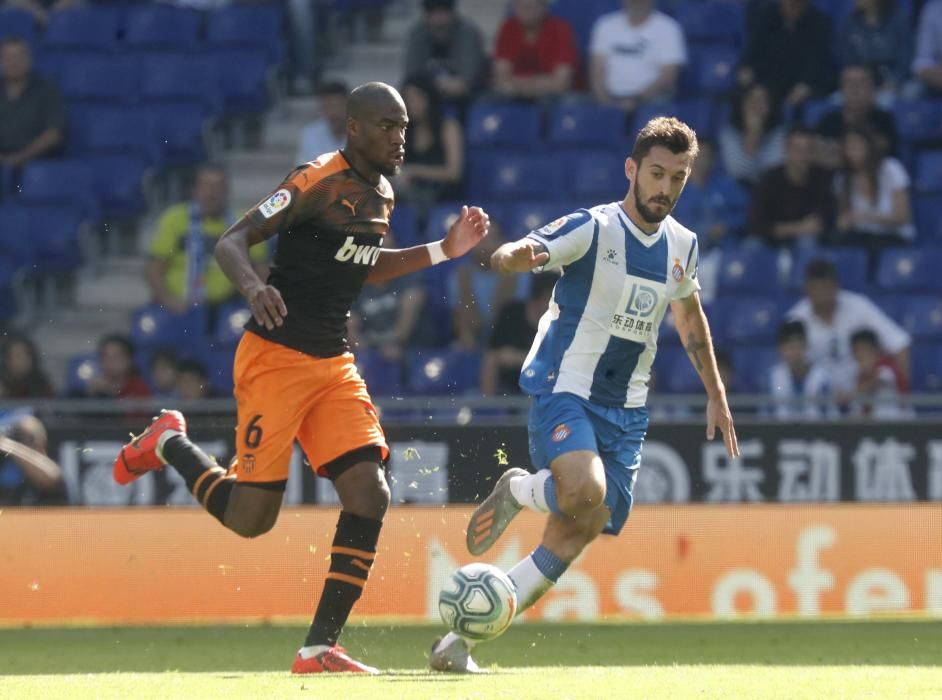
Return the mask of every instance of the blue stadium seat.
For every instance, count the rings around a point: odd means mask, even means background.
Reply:
[[[551,13],[564,19],[569,22],[573,29],[575,36],[577,47],[581,56],[586,56],[591,35],[592,27],[599,16],[606,13],[618,11],[620,7],[619,0],[555,0],[550,7]]]
[[[821,98],[808,100],[801,109],[802,122],[814,129],[825,115],[835,109],[838,105],[829,98]]]
[[[154,120],[157,139],[162,143],[163,150],[162,163],[166,165],[195,165],[205,160],[205,147],[206,131],[210,122],[209,114],[205,106],[193,101],[180,101],[176,102],[160,102],[148,104],[147,108]]]
[[[42,205],[24,207],[27,214],[30,237],[37,269],[42,272],[57,272],[73,270],[79,267],[81,263],[79,236],[82,220],[82,214],[80,210],[71,207]]]
[[[541,113],[540,108],[534,105],[493,101],[479,101],[472,106],[467,119],[467,144],[473,148],[484,147],[504,147],[524,149],[537,145],[540,139]]]
[[[235,347],[241,339],[244,331],[244,325],[251,319],[251,312],[246,304],[241,301],[224,304],[216,312],[215,326],[212,337],[215,346]]]
[[[917,237],[920,241],[933,242],[942,242],[942,192],[932,193],[915,194],[913,198],[913,217],[917,232]]]
[[[148,102],[174,101],[178,102],[184,100],[203,105],[212,112],[219,113],[223,106],[223,97],[220,90],[217,86],[215,62],[211,59],[183,53],[150,53],[140,57],[139,92],[141,99]]]
[[[148,304],[136,310],[132,316],[131,332],[132,340],[139,349],[146,350],[164,346],[169,346],[179,350],[189,347],[198,347],[204,343],[206,335],[206,311],[200,307],[194,307],[183,314],[173,314],[157,304]]]
[[[702,383],[685,350],[681,347],[670,345],[659,349],[655,358],[654,368],[656,375],[655,393],[670,393],[689,394],[702,392]]]
[[[9,262],[14,268],[30,266],[34,260],[34,240],[30,233],[30,224],[27,209],[21,206],[11,205],[0,206],[0,258]]]
[[[898,131],[902,139],[906,141],[922,141],[933,140],[942,138],[942,99],[917,99],[915,100],[899,100],[894,106],[894,113]]]
[[[542,201],[535,201],[531,202],[519,202],[509,205],[503,224],[504,236],[507,240],[515,240],[522,237],[531,231],[550,223],[561,217],[574,211],[576,207],[571,207],[562,202]]]
[[[928,340],[938,342],[942,341],[942,298],[930,296],[909,297],[905,303],[905,307],[898,315],[894,316],[918,342]]]
[[[28,11],[10,8],[0,10],[0,39],[4,39],[8,37],[18,37],[27,41],[31,46],[35,46],[38,32],[34,16]]]
[[[589,102],[559,104],[552,109],[549,118],[549,142],[561,146],[596,147],[613,148],[622,142],[628,143],[625,113],[616,108],[600,106]]]
[[[108,7],[75,7],[50,13],[42,41],[43,50],[52,49],[88,49],[104,51],[111,51],[116,44],[119,31],[120,14]]]
[[[918,155],[916,165],[916,174],[914,180],[914,187],[915,191],[920,193],[933,192],[942,192],[942,150],[936,151],[924,151]]]
[[[265,51],[254,49],[241,49],[214,52],[215,70],[223,103],[223,111],[228,115],[245,114],[255,114],[263,112],[269,107],[271,101],[269,85],[273,69],[272,63]]]
[[[94,221],[98,219],[100,214],[100,205],[93,178],[93,171],[85,161],[77,159],[69,160],[47,160],[33,161],[22,168],[17,201],[29,205],[63,205],[80,210],[87,220]]]
[[[409,352],[407,360],[407,383],[410,393],[417,395],[454,395],[476,390],[478,386],[481,359],[479,353],[450,349],[423,349]]]
[[[265,50],[271,63],[280,63],[283,58],[283,52],[281,39],[283,18],[281,11],[276,3],[250,5],[234,5],[220,8],[210,13],[207,20],[206,39],[211,46],[218,48],[232,48],[241,49],[248,48]]]
[[[12,287],[16,271],[12,260],[0,257],[0,321],[5,321],[11,318],[16,312],[16,306],[14,297],[12,291]]]
[[[718,276],[718,292],[720,296],[738,295],[773,295],[779,290],[778,277],[778,252],[769,249],[760,248],[723,251]]]
[[[734,346],[730,351],[731,362],[738,392],[763,393],[768,392],[768,374],[770,369],[779,359],[777,346],[773,344],[757,344],[749,343],[748,346]]]
[[[935,393],[942,392],[942,344],[916,344],[911,351],[912,369],[912,380],[913,390],[917,392],[931,392]]]
[[[197,44],[201,21],[200,14],[193,10],[163,5],[145,5],[132,8],[128,13],[125,20],[124,40],[127,45],[136,49],[183,49],[194,48]]]
[[[224,348],[213,348],[208,351],[203,359],[209,377],[210,391],[212,395],[220,397],[228,397],[232,396],[234,386],[233,369],[235,354],[235,347],[226,347]]]
[[[451,202],[453,203],[441,203],[434,206],[428,211],[425,235],[425,241],[433,241],[441,239],[447,232],[450,227],[457,219],[462,207],[461,203]]]
[[[118,56],[104,57],[96,53],[78,52],[60,53],[61,64],[56,72],[60,88],[65,98],[72,104],[77,101],[92,102],[99,107],[103,102],[128,103],[136,99],[139,76],[139,68],[136,60],[126,56]]]
[[[163,155],[152,113],[145,109],[134,107],[85,107],[69,110],[69,136],[67,147],[71,154],[84,155],[91,154],[134,155],[144,159],[148,165],[156,165],[162,161]]]
[[[394,239],[394,248],[406,248],[421,244],[425,242],[423,235],[419,230],[418,216],[415,207],[407,203],[397,203],[390,218],[390,229]],[[383,244],[389,248],[388,241]]]
[[[782,316],[781,305],[778,299],[755,297],[753,298],[727,299],[722,302],[723,312],[724,336],[727,341],[733,344],[744,342],[775,342]]]
[[[712,100],[708,98],[693,98],[664,103],[650,104],[643,105],[636,111],[634,127],[636,131],[652,118],[660,116],[673,116],[683,121],[693,128],[697,133],[703,136],[715,136],[717,124],[716,108]]]
[[[697,94],[714,95],[722,95],[730,92],[736,87],[736,73],[740,53],[739,49],[729,46],[709,46],[695,49],[692,53],[692,59],[685,70],[687,75],[688,86]]]
[[[677,7],[676,18],[682,28],[687,42],[694,44],[699,43],[724,44],[735,48],[742,44],[745,31],[745,14],[741,3],[731,2],[702,1],[696,2],[687,2]]]
[[[470,172],[469,193],[472,199],[483,200],[545,199],[550,200],[558,197],[563,192],[559,181],[563,175],[550,156],[538,155],[525,155],[502,153],[472,153],[470,160]]]
[[[90,381],[100,373],[101,369],[97,352],[84,352],[70,356],[67,366],[64,391],[67,396],[80,396],[85,394]]]
[[[147,160],[139,155],[129,154],[107,154],[103,155],[87,155],[85,160],[92,169],[94,182],[103,215],[110,218],[134,217],[144,212],[146,205],[142,189],[142,185],[150,170]]]
[[[942,292],[942,278],[939,274],[939,270],[942,265],[942,253],[939,249],[927,248],[921,249],[898,248],[884,250],[880,255],[877,271],[877,284],[883,289],[890,292],[926,293]]]
[[[794,257],[789,280],[789,290],[802,290],[804,283],[804,274],[808,264],[817,259],[825,259],[833,263],[837,269],[842,288],[865,293],[868,289],[868,257],[865,250],[850,248],[817,248],[819,249],[797,251]]]
[[[360,374],[365,379],[371,396],[401,396],[403,392],[403,369],[400,363],[388,360],[375,350],[365,348],[356,351],[355,356],[356,365]]]
[[[587,151],[574,153],[568,156],[565,169],[567,193],[578,199],[588,198],[592,205],[597,203],[620,200],[625,196],[628,186],[625,170],[625,156],[609,151]]]

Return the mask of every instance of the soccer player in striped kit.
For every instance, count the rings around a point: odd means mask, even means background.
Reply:
[[[520,386],[532,399],[529,420],[530,453],[536,473],[513,467],[502,475],[491,494],[470,517],[466,546],[474,556],[487,552],[522,508],[549,514],[541,544],[508,572],[516,587],[520,611],[527,609],[549,590],[579,553],[601,533],[618,534],[628,517],[648,423],[647,384],[656,351],[657,332],[669,304],[680,336],[708,394],[706,435],[711,440],[719,427],[730,458],[740,454],[733,422],[714,356],[708,324],[699,299],[697,236],[669,216],[685,185],[699,148],[692,128],[674,118],[660,117],[650,120],[639,133],[625,169],[630,184],[625,200],[574,212],[499,248],[492,257],[492,267],[505,274],[554,269],[563,271],[521,371]],[[433,645],[429,663],[435,671],[478,672],[468,641],[450,632]]]

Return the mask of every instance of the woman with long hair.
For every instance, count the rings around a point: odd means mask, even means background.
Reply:
[[[54,393],[52,385],[41,365],[40,356],[34,343],[28,336],[20,334],[10,334],[4,340],[0,354],[0,398],[11,399],[46,398],[52,397]]]
[[[764,171],[782,164],[784,157],[785,131],[780,122],[780,112],[768,89],[760,84],[753,84],[740,90],[733,99],[729,123],[722,128],[719,135],[719,143],[721,159],[724,169],[729,176],[749,186],[755,185]]]

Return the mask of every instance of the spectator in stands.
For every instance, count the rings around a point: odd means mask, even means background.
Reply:
[[[882,156],[896,153],[898,137],[895,121],[893,114],[878,107],[876,103],[876,84],[873,69],[860,65],[848,65],[841,70],[841,89],[842,105],[825,114],[817,125],[817,130],[822,139],[818,160],[821,165],[831,169],[840,167],[842,160],[841,148],[844,134],[848,128],[867,128],[873,131],[877,139],[877,145]]]
[[[825,95],[832,87],[831,51],[832,47],[830,19],[807,0],[778,0],[764,5],[759,8],[747,36],[738,74],[739,84],[745,86],[757,82],[769,88],[775,100],[790,106],[799,106],[811,97]]]
[[[623,10],[603,15],[594,23],[590,41],[590,81],[593,97],[601,104],[613,105],[632,113],[640,104],[668,98],[674,93],[681,70],[687,61],[687,49],[682,29],[674,19],[655,9],[653,0],[623,0]]]
[[[836,413],[836,407],[827,403],[832,396],[832,386],[828,371],[824,365],[809,361],[807,338],[804,323],[790,319],[780,326],[778,336],[778,349],[780,361],[769,369],[768,391],[774,401],[772,412],[778,419],[815,418]]]
[[[85,396],[91,398],[141,398],[150,396],[151,392],[147,384],[139,375],[134,363],[134,349],[129,337],[113,333],[102,338],[98,346],[98,356],[101,372],[89,381],[85,390]]]
[[[7,0],[1,5],[4,7],[14,8],[24,10],[31,13],[35,19],[35,21],[41,25],[45,25],[48,20],[49,13],[52,12],[77,6],[82,4],[82,0]]]
[[[63,505],[66,500],[65,486],[61,468],[47,454],[47,432],[42,423],[34,416],[18,412],[0,417],[0,506]]]
[[[313,160],[323,154],[339,150],[344,147],[346,140],[346,101],[349,90],[345,83],[336,81],[324,83],[318,91],[321,117],[303,127],[300,139],[295,164],[302,164]]]
[[[460,198],[464,167],[464,140],[461,122],[445,109],[433,82],[425,76],[413,76],[406,80],[401,91],[409,116],[409,133],[405,146],[405,161],[393,183],[398,200],[414,203],[423,211],[438,201]]]
[[[0,356],[0,399],[11,399],[49,398],[54,395],[53,386],[43,368],[35,345],[29,337],[21,334],[11,334],[5,338]]]
[[[404,71],[404,76],[426,75],[431,78],[439,92],[447,100],[462,103],[474,96],[481,86],[481,81],[485,77],[486,57],[482,33],[476,24],[458,14],[455,8],[456,0],[423,0],[424,17],[411,29],[407,38]]]
[[[421,286],[421,276],[405,276],[382,283],[365,285],[353,308],[348,325],[348,340],[355,351],[367,349],[377,352],[388,361],[399,362],[403,359],[406,350],[411,344],[425,304],[425,291]],[[391,231],[385,236],[383,244],[385,248],[396,248]]]
[[[932,93],[942,93],[942,0],[933,0],[923,7],[918,26],[915,53],[912,70],[925,89]]]
[[[768,89],[760,84],[752,84],[738,92],[733,101],[729,123],[722,127],[719,134],[719,146],[723,167],[729,176],[751,187],[757,183],[764,171],[783,164],[786,129],[780,125],[780,111],[773,101]]]
[[[216,306],[232,298],[237,292],[214,260],[213,249],[217,240],[234,220],[228,208],[228,180],[225,170],[215,165],[203,165],[197,171],[192,200],[172,206],[161,215],[150,249],[150,258],[146,271],[147,281],[154,301],[174,313],[181,313],[191,306],[205,304]],[[252,258],[264,280],[266,246],[254,246],[251,250]]]
[[[456,345],[461,349],[473,350],[485,347],[493,331],[497,317],[503,307],[512,300],[525,300],[529,292],[530,276],[524,275],[502,276],[490,268],[490,257],[505,240],[499,227],[492,221],[489,235],[458,263],[448,280],[448,302],[451,306]]]
[[[702,255],[707,251],[718,248],[731,242],[732,236],[744,233],[749,200],[747,192],[716,165],[716,147],[714,141],[708,137],[698,138],[700,149],[684,189],[684,195],[677,203],[672,214],[683,225],[697,232]]]
[[[910,336],[866,297],[840,288],[837,268],[829,260],[820,259],[810,262],[805,271],[805,297],[788,312],[788,318],[802,322],[807,332],[809,361],[819,363],[826,367],[832,378],[834,392],[845,391],[854,386],[851,337],[857,330],[870,329],[877,335],[881,347],[892,355],[904,378],[908,381]]]
[[[813,131],[802,125],[790,128],[787,136],[784,165],[765,172],[753,194],[750,212],[750,234],[760,237],[767,245],[812,246],[831,230],[835,213],[835,199],[829,173],[815,164],[816,135]]]
[[[909,189],[910,179],[902,163],[895,158],[882,156],[873,132],[860,128],[850,128],[845,133],[843,145],[843,166],[837,176],[835,184],[839,203],[835,244],[861,246],[873,251],[892,245],[902,245],[912,241],[914,234]]]
[[[0,40],[0,77],[2,84],[0,91],[0,167],[17,169],[37,158],[53,155],[63,142],[66,120],[60,93],[56,86],[33,72],[31,51],[27,41],[17,37],[11,37]]]
[[[876,73],[883,88],[894,91],[905,83],[909,75],[911,56],[911,27],[906,13],[897,6],[896,0],[856,0],[853,11],[843,18],[837,34],[837,51],[841,66],[855,65],[866,66]]]
[[[178,360],[175,351],[171,348],[163,348],[153,353],[150,359],[150,383],[153,395],[160,398],[171,398],[176,397],[178,374]]]
[[[208,372],[204,364],[196,360],[184,360],[179,363],[177,373],[176,396],[183,401],[211,398],[212,394],[211,386]]]
[[[564,19],[548,14],[548,0],[513,0],[513,15],[505,19],[498,32],[494,60],[493,87],[500,96],[533,100],[562,96],[571,89],[578,67],[578,55],[572,28]]]
[[[911,412],[904,404],[903,397],[909,393],[908,383],[894,360],[883,352],[879,339],[875,332],[869,329],[861,329],[851,336],[851,347],[856,369],[856,380],[849,413],[879,419],[902,418],[909,416]]]
[[[540,319],[547,310],[559,275],[555,273],[540,273],[533,276],[527,301],[513,300],[504,305],[497,316],[493,333],[488,341],[482,364],[480,379],[480,390],[483,395],[520,395],[519,376],[523,363],[530,349]]]

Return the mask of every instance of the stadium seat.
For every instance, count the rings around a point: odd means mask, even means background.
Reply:
[[[481,356],[477,353],[451,349],[423,349],[409,352],[407,360],[407,384],[411,394],[418,395],[452,395],[459,394],[478,389]]]
[[[86,49],[104,51],[111,51],[115,46],[118,37],[120,16],[116,11],[106,7],[75,7],[50,13],[42,41],[42,50],[55,49]]]
[[[209,376],[210,392],[213,396],[226,398],[232,396],[234,386],[233,369],[235,354],[235,347],[211,348],[202,360]]]
[[[33,161],[22,168],[17,199],[22,204],[42,206],[47,205],[62,205],[78,209],[86,220],[97,221],[100,215],[100,206],[91,168],[84,161],[77,159],[69,160],[47,160]],[[69,183],[66,188],[62,183]]]
[[[914,180],[914,188],[917,193],[942,192],[942,150],[936,151],[924,151],[918,155],[916,163],[916,172]]]
[[[634,130],[638,130],[652,118],[660,116],[674,116],[686,123],[702,136],[715,136],[716,128],[716,109],[711,99],[705,98],[695,98],[663,103],[645,104],[638,108],[635,114]]]
[[[942,242],[942,192],[937,193],[918,193],[913,196],[913,217],[917,232],[917,239],[926,242]]]
[[[769,249],[760,248],[756,249],[743,249],[723,251],[721,255],[720,269],[718,273],[718,292],[719,296],[762,295],[773,295],[779,290],[778,277],[778,252]]]
[[[693,58],[685,69],[688,87],[697,94],[710,95],[723,95],[731,92],[736,87],[736,71],[739,59],[740,51],[732,46],[709,46],[695,49]]]
[[[677,7],[676,18],[684,33],[686,41],[692,44],[701,43],[727,45],[735,48],[742,44],[745,31],[745,13],[741,4],[733,2],[701,1],[695,2],[686,2]]]
[[[244,325],[251,319],[251,312],[244,302],[238,301],[221,306],[216,312],[216,319],[212,339],[215,345],[221,347],[233,347],[238,344],[242,337],[244,330]]]
[[[174,49],[183,50],[193,48],[197,45],[201,21],[200,14],[193,10],[163,5],[145,5],[130,9],[125,20],[124,42],[130,47],[136,49]]]
[[[142,185],[150,170],[146,159],[138,155],[129,154],[86,155],[85,160],[92,169],[94,183],[103,216],[112,218],[133,217],[143,213],[146,205],[142,189]]]
[[[13,268],[31,266],[34,260],[34,240],[30,233],[28,212],[25,207],[13,205],[0,206],[0,258],[10,263]]]
[[[434,206],[428,211],[425,235],[425,241],[433,241],[441,239],[447,232],[451,225],[456,221],[461,210],[462,204],[456,202],[452,203],[441,203]]]
[[[209,45],[216,48],[243,49],[260,49],[266,52],[271,63],[280,63],[283,58],[283,51],[281,42],[283,17],[280,9],[276,3],[250,5],[232,5],[220,8],[210,13],[207,20],[206,39]]]
[[[0,322],[10,319],[16,313],[16,306],[14,297],[12,291],[13,282],[16,274],[16,269],[12,261],[0,256]]]
[[[42,205],[24,207],[27,216],[30,241],[35,262],[35,268],[42,272],[57,272],[77,269],[81,263],[79,240],[82,218],[81,211],[72,207]]]
[[[0,39],[4,39],[8,37],[18,37],[27,41],[31,46],[35,46],[38,32],[34,16],[28,11],[10,8],[0,10]]]
[[[942,139],[942,99],[919,99],[915,100],[898,100],[893,108],[898,131],[902,139],[906,141],[920,141]]]
[[[877,284],[884,290],[890,292],[925,293],[942,292],[942,279],[939,274],[939,270],[942,265],[942,253],[940,249],[928,248],[920,249],[897,248],[884,250],[880,255],[877,271]]]
[[[752,297],[754,298],[725,299],[722,303],[722,321],[724,328],[723,337],[731,344],[746,342],[773,342],[776,338],[782,315],[781,305],[778,300],[771,298]]]
[[[402,377],[403,373],[401,364],[384,358],[381,354],[374,350],[365,348],[355,351],[355,361],[359,372],[366,382],[372,396],[401,396],[403,392]]]
[[[142,108],[130,107],[85,107],[70,110],[67,149],[73,154],[82,156],[90,154],[134,155],[144,159],[149,166],[159,164],[163,158],[163,151],[156,135],[156,127],[152,113]]]
[[[824,259],[833,263],[837,269],[842,288],[865,293],[868,289],[868,256],[865,250],[850,248],[818,248],[811,250],[800,250],[796,252],[789,277],[789,290],[802,290],[804,283],[804,273],[809,263],[817,259]]]
[[[148,304],[136,310],[132,315],[131,334],[133,342],[141,350],[154,349],[161,346],[169,346],[179,350],[189,347],[197,347],[204,343],[206,335],[206,311],[200,307],[194,307],[182,314],[173,314],[157,304]]]
[[[522,202],[510,204],[503,222],[504,236],[507,240],[515,240],[538,228],[550,223],[563,216],[573,211],[578,207],[571,207],[562,202],[540,201]]]
[[[153,119],[157,138],[162,144],[162,163],[166,165],[195,165],[205,160],[206,154],[205,144],[207,129],[210,123],[209,113],[206,106],[193,101],[155,102],[146,106]]]
[[[568,156],[565,169],[566,191],[577,199],[589,199],[589,206],[604,202],[623,199],[628,186],[625,170],[625,156],[608,150],[609,151],[589,151],[574,153]]]
[[[469,193],[472,199],[481,200],[545,199],[550,200],[558,198],[562,191],[559,181],[563,176],[561,169],[555,166],[551,156],[537,155],[525,155],[502,153],[472,153],[470,160],[470,172]]]
[[[620,141],[628,142],[625,113],[616,108],[601,106],[586,102],[560,104],[553,108],[549,117],[549,142],[558,146],[596,147],[612,149]]]
[[[904,327],[913,337],[917,342],[929,340],[937,342],[942,341],[942,298],[930,296],[919,296],[906,299],[905,306],[894,318],[901,322]]]
[[[394,247],[405,248],[421,244],[425,242],[423,235],[419,230],[418,216],[415,207],[407,203],[397,203],[390,218],[390,228],[394,241]],[[384,242],[384,246],[389,246],[389,242]]]
[[[620,7],[620,0],[555,0],[550,7],[551,13],[564,19],[569,22],[573,29],[578,51],[581,56],[586,56],[593,25],[599,16],[606,13],[618,11]]]
[[[267,110],[271,102],[269,85],[272,76],[273,66],[265,51],[256,49],[242,49],[220,51],[213,54],[215,65],[215,71],[223,101],[223,110],[226,115],[257,114]]]
[[[61,65],[55,70],[61,91],[72,107],[75,102],[93,103],[98,107],[104,102],[128,104],[136,99],[139,76],[139,69],[136,59],[126,56],[103,57],[97,54],[84,52],[69,52],[60,55]]]
[[[912,383],[914,392],[931,392],[935,393],[942,392],[942,344],[916,344],[911,351],[912,367]]]
[[[838,106],[835,102],[828,98],[808,100],[801,108],[801,122],[815,129],[824,116]]]
[[[467,120],[467,143],[471,148],[490,147],[498,147],[526,149],[536,146],[539,142],[541,129],[541,109],[535,105],[492,101],[479,101],[471,107]]]
[[[655,357],[654,369],[656,374],[656,381],[655,392],[686,394],[698,393],[702,392],[702,383],[685,350],[681,347],[669,345],[659,349]]]
[[[141,99],[149,103],[171,101],[175,102],[186,101],[203,105],[205,109],[214,113],[222,112],[223,105],[223,96],[216,79],[216,64],[212,59],[180,53],[150,53],[140,57],[139,92]]]
[[[750,343],[746,346],[735,346],[729,351],[737,388],[740,392],[759,393],[764,393],[768,391],[768,376],[770,368],[779,361],[779,353],[776,345],[768,343],[764,344],[756,344]]]
[[[68,361],[65,380],[65,395],[70,396],[81,396],[85,394],[90,381],[100,373],[101,369],[97,352],[83,352],[71,356]]]

